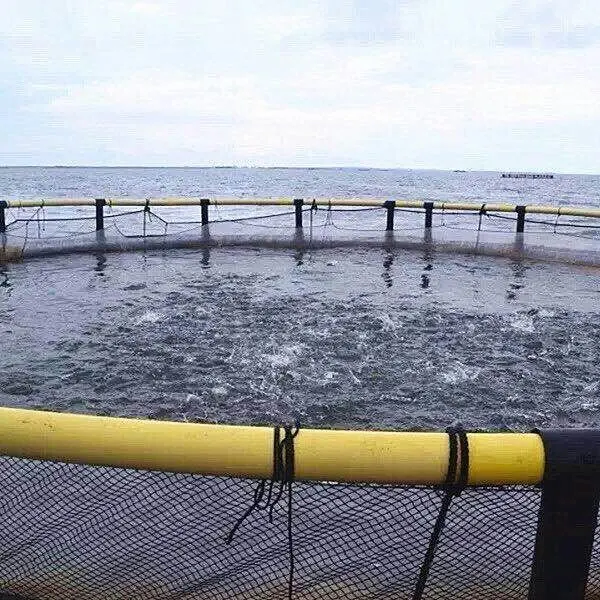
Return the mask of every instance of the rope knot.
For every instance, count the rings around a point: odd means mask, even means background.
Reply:
[[[459,496],[468,484],[469,458],[469,451],[467,434],[461,425],[447,427],[446,432],[449,437],[449,461],[446,479],[443,485],[443,489],[449,494],[453,496]]]
[[[469,451],[467,434],[460,424],[446,429],[449,441],[449,455],[448,468],[445,480],[442,486],[444,493],[439,512],[431,534],[428,547],[422,564],[413,595],[413,600],[422,600],[431,566],[433,562],[436,549],[444,527],[446,518],[453,498],[459,496],[468,484],[469,460]]]
[[[296,423],[292,426],[275,426],[273,432],[273,468],[272,475],[267,487],[267,479],[260,480],[255,489],[252,503],[234,525],[226,539],[227,544],[231,543],[236,532],[247,518],[256,510],[268,510],[269,522],[273,523],[273,511],[287,489],[287,531],[289,556],[288,599],[291,600],[293,596],[294,562],[292,517],[293,497],[293,484],[295,477],[295,452],[294,441],[300,430],[300,424]],[[276,483],[280,483],[278,491],[274,494],[273,490]],[[283,438],[280,436],[283,430]]]

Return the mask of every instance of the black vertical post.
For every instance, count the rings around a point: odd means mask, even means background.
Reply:
[[[303,208],[304,200],[297,198],[293,201],[295,208],[295,228],[303,228]]]
[[[208,225],[209,223],[209,218],[208,207],[210,203],[210,200],[206,198],[202,198],[204,199],[201,199],[201,224],[204,225]]]
[[[528,600],[584,600],[597,521],[600,496],[600,430],[551,430],[539,432],[544,444],[545,467],[529,593]]]
[[[517,214],[517,230],[516,228],[517,233],[524,233],[525,218],[526,210],[526,206],[520,205],[515,207],[515,211]]]
[[[434,202],[424,202],[423,207],[424,205],[425,213],[425,228],[427,229],[431,229],[432,227],[432,219]]]
[[[386,227],[386,231],[393,231],[394,227],[394,219],[396,202],[392,200],[384,201],[383,207],[387,209]]]
[[[4,234],[6,231],[5,208],[6,209],[8,205],[7,201],[0,201],[0,233]]]
[[[100,231],[104,229],[104,216],[103,211],[105,204],[105,199],[95,199],[96,215],[96,231]]]

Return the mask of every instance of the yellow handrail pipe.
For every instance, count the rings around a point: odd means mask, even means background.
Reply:
[[[149,206],[200,206],[203,202],[201,197],[169,197],[148,199],[136,198],[105,198],[107,206],[120,206],[145,207],[147,202]],[[549,215],[600,218],[600,208],[565,206],[525,205],[525,214],[544,214]],[[488,212],[516,213],[517,205],[502,203],[434,202],[433,204],[433,210],[447,210],[471,212],[478,212],[483,208]],[[15,199],[6,201],[6,208],[33,208],[67,206],[95,206],[95,199],[87,198],[58,198],[60,199],[22,200]],[[309,198],[304,201],[306,206],[314,205],[320,207],[384,207],[384,199],[365,198]],[[215,205],[240,206],[293,206],[294,198],[217,198],[210,198],[210,204]],[[395,199],[395,207],[401,208],[425,209],[426,202],[421,200]]]
[[[220,425],[158,421],[48,412],[0,407],[0,455],[70,463],[209,475],[260,478],[271,478],[273,466],[273,429],[269,427]],[[295,474],[299,480],[425,485],[444,483],[448,468],[449,450],[448,434],[442,433],[328,430],[322,429],[301,429],[295,440]],[[541,439],[537,434],[503,433],[469,433],[469,485],[539,484],[542,478],[544,469],[544,451]]]

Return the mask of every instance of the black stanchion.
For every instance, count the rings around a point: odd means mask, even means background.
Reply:
[[[201,224],[204,225],[208,225],[209,223],[209,218],[208,207],[210,203],[210,200],[206,198],[202,198],[204,199],[201,199]]]
[[[396,201],[389,200],[384,202],[383,206],[387,209],[386,227],[386,231],[393,231],[394,227],[394,220]]]
[[[8,205],[6,201],[0,201],[0,233],[5,233],[6,231],[5,209],[6,209]]]
[[[425,228],[428,229],[432,228],[432,219],[434,202],[424,202],[423,206],[425,210]]]
[[[303,209],[304,199],[297,198],[293,200],[295,208],[295,228],[303,228]]]
[[[105,200],[106,199],[99,198],[95,199],[96,217],[96,231],[100,231],[104,229],[104,207],[106,203]]]
[[[529,593],[528,600],[584,600],[597,521],[600,496],[600,430],[550,430],[538,432],[543,440],[545,456],[545,467]]]
[[[520,205],[515,207],[515,211],[517,214],[517,230],[516,228],[517,233],[523,233],[524,231],[525,222],[526,206]]]

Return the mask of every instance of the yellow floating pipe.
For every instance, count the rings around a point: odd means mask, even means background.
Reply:
[[[145,206],[147,201],[150,206],[198,206],[202,205],[202,198],[152,198],[148,199],[124,198],[106,198],[106,204],[110,206]],[[224,205],[255,206],[268,206],[293,205],[293,198],[274,198],[270,199],[248,198],[210,198],[210,204],[215,206]]]
[[[152,206],[200,206],[203,198],[197,197],[167,197],[146,199],[138,198],[105,198],[106,204],[110,206],[145,206],[147,202]],[[61,198],[57,199],[33,200],[7,200],[7,208],[31,208],[69,206],[95,206],[95,199],[77,198]],[[450,210],[479,212],[483,206],[487,212],[516,212],[517,205],[502,203],[483,203],[445,202],[435,201],[432,206],[436,210]],[[600,208],[592,208],[565,206],[526,205],[526,213],[600,218]],[[210,203],[214,205],[247,206],[274,206],[293,205],[294,198],[217,198],[210,198]],[[304,199],[306,207],[314,203],[318,206],[383,207],[385,200],[381,199],[339,198],[328,199],[324,198]],[[425,201],[396,199],[396,208],[410,208],[425,209]]]
[[[107,206],[135,206],[144,207],[148,201],[149,206],[200,206],[202,203],[201,198],[151,198],[147,199],[129,198],[106,198],[105,201]]]
[[[307,207],[314,204],[321,207],[336,206],[361,207],[383,207],[384,200],[378,199],[341,199],[337,198],[327,199],[321,199],[317,198],[315,199],[304,199],[304,202]]]
[[[483,206],[487,212],[515,212],[516,205],[501,203],[482,203],[478,204],[472,203],[446,202],[434,202],[434,209],[439,210],[447,210],[466,211],[479,212]]]
[[[269,427],[240,426],[182,423],[56,413],[0,407],[0,454],[24,458],[161,471],[258,478],[270,478],[273,466],[273,429]],[[448,435],[441,433],[355,431],[301,429],[295,441],[296,478],[303,480],[403,484],[441,484],[446,476],[449,452]],[[541,439],[537,434],[473,433],[468,435],[470,451],[469,484],[475,485],[538,484],[541,480],[544,468],[544,451]]]
[[[148,201],[150,206],[201,206],[202,198],[169,197],[148,199],[132,198],[105,198],[107,206],[121,206],[144,207]],[[483,203],[445,202],[435,201],[432,206],[436,210],[450,210],[470,212],[479,212],[483,206],[487,212],[516,212],[517,205],[502,203]],[[592,208],[564,206],[526,205],[525,212],[529,214],[540,214],[600,218],[600,208]],[[69,206],[95,206],[95,199],[66,198],[62,199],[30,200],[7,200],[7,208],[31,208]],[[248,206],[293,206],[294,198],[218,198],[210,198],[211,205]],[[321,207],[335,206],[358,207],[383,207],[385,200],[381,199],[339,198],[326,199],[322,198],[305,198],[305,206],[315,205]],[[425,209],[425,201],[396,199],[396,208],[408,208]]]
[[[580,208],[569,206],[554,207],[550,206],[534,205],[530,205],[526,207],[526,213],[539,214],[548,214],[564,216],[576,216],[585,217],[600,218],[600,209],[586,208]]]
[[[395,200],[395,204],[396,208],[409,208],[424,209],[424,201],[418,200]]]
[[[240,199],[232,198],[215,198],[211,200],[211,205],[217,206],[222,205],[229,205],[234,206],[238,205],[243,206],[277,206],[286,205],[293,206],[294,202],[293,198],[284,198],[262,199],[244,198]]]
[[[60,198],[58,199],[36,200],[7,200],[7,208],[39,208],[48,207],[71,206],[95,206],[95,200],[88,198],[66,198],[64,199]]]
[[[525,213],[545,214],[554,215],[561,213],[561,215],[566,213],[562,212],[566,209],[563,207],[552,206],[542,205],[531,205],[526,207]]]
[[[600,218],[600,209],[566,206],[557,206],[537,205],[534,204],[530,205],[525,205],[525,212],[528,214],[543,214]],[[516,212],[517,205],[502,203],[483,203],[479,204],[471,203],[443,202],[434,202],[434,209],[441,210],[475,211],[479,212],[483,206],[486,212]],[[397,206],[401,205],[397,202]]]

